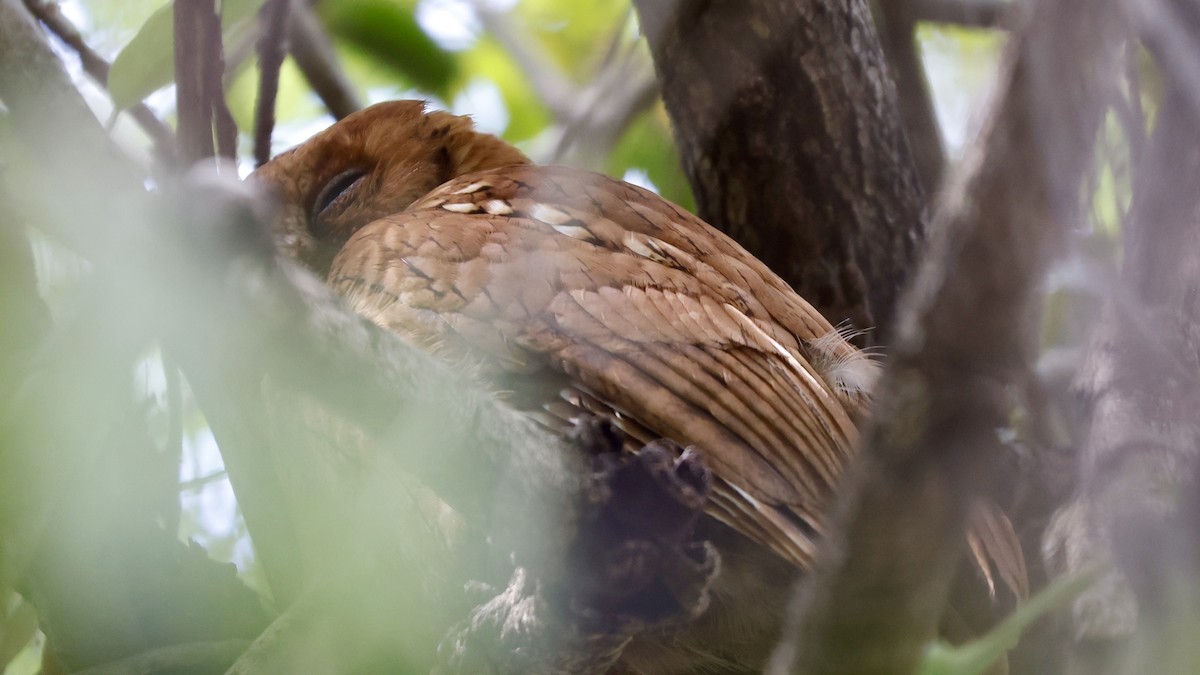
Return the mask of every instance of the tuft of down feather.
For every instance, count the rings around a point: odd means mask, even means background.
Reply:
[[[807,342],[813,356],[813,365],[838,392],[852,399],[866,398],[870,396],[882,370],[880,362],[872,357],[870,353],[856,348],[848,341],[866,331],[854,328],[846,323],[817,338]]]

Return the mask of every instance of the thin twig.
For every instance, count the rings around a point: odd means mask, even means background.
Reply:
[[[229,639],[171,645],[132,655],[110,663],[80,671],[78,675],[131,675],[145,673],[178,672],[220,672],[229,667],[250,644],[247,640]]]
[[[175,65],[177,110],[183,155],[186,165],[214,156],[214,130],[217,155],[231,160],[235,158],[237,129],[224,98],[222,79],[224,64],[220,19],[214,0],[175,3],[174,9]]]
[[[1126,59],[1127,97],[1125,97],[1128,119],[1127,133],[1130,145],[1131,180],[1135,180],[1137,171],[1141,161],[1147,142],[1147,132],[1148,126],[1145,111],[1142,104],[1142,96],[1143,92],[1138,50],[1127,50]]]
[[[204,24],[201,8],[196,2],[185,1],[175,3],[173,9],[174,25],[174,68],[176,87],[176,108],[182,161],[185,167],[213,155],[211,108],[206,97],[202,47],[200,41]]]
[[[166,350],[160,348],[160,355],[166,387],[166,413],[168,417],[168,425],[165,452],[177,466],[182,460],[184,452],[184,402],[182,374],[176,362]],[[173,500],[172,514],[173,520],[168,526],[172,528],[178,528],[180,516],[180,500]]]
[[[100,85],[107,87],[111,64],[88,45],[79,31],[62,13],[58,4],[41,0],[24,0],[25,7],[51,32],[67,46],[78,54],[83,70]],[[176,151],[176,141],[174,132],[164,123],[145,104],[138,102],[126,110],[151,139],[160,157],[169,164],[174,162]]]
[[[620,48],[624,44],[628,47],[630,41],[623,39],[635,19],[634,9],[631,5],[627,10],[623,18],[616,22],[616,26],[600,61],[601,68],[607,67],[619,57],[627,57],[630,52],[628,48],[623,52]]]
[[[551,157],[553,162],[561,162],[576,147],[581,146],[573,162],[586,166],[594,164],[596,156],[603,157],[637,115],[651,106],[658,96],[658,84],[652,68],[642,52],[621,48],[628,27],[634,16],[632,9],[617,23],[598,72],[590,85],[571,97],[573,102],[559,123],[561,134]]]
[[[289,51],[300,71],[309,85],[336,119],[341,119],[363,107],[355,87],[346,74],[327,34],[310,7],[302,3],[293,7],[288,21],[289,41]]]
[[[208,474],[184,481],[179,484],[178,488],[180,492],[186,492],[197,491],[213,483],[228,479],[228,472],[225,470],[220,470]]]
[[[608,150],[636,116],[650,107],[658,97],[658,82],[648,67],[638,76],[631,76],[628,67],[618,64],[600,73],[595,79],[594,84],[578,94],[574,99],[578,102],[560,126],[562,131],[551,157],[552,162],[561,162],[578,146],[583,146],[582,152],[578,152],[571,163],[590,164],[587,156],[597,149]]]
[[[485,29],[495,38],[516,63],[542,102],[560,122],[570,119],[576,93],[575,88],[561,71],[554,65],[554,61],[527,32],[515,26],[509,17],[488,7],[486,3],[475,0],[473,7]]]
[[[223,76],[224,87],[229,88],[238,74],[238,67],[256,53],[256,48],[261,32],[261,27],[256,24],[248,25],[246,30],[233,37],[230,43],[225,45],[224,51],[225,65]]]
[[[223,76],[225,71],[225,64],[220,16],[214,4],[211,11],[203,12],[205,30],[203,47],[206,96],[211,106],[218,156],[230,160],[236,160],[237,127],[225,100]]]
[[[327,34],[306,2],[294,3],[289,16],[288,29],[289,35],[288,46],[293,59],[308,83],[334,117],[341,119],[363,107],[353,84],[346,75]]]
[[[256,105],[254,155],[257,166],[263,166],[271,157],[271,139],[275,121],[275,105],[279,84],[280,72],[286,51],[287,33],[285,29],[290,7],[290,0],[269,0],[260,12],[260,18],[264,25],[258,45],[260,76],[260,85]]]
[[[1200,16],[1192,2],[1164,1],[1129,3],[1131,14],[1137,23],[1145,44],[1161,68],[1170,72],[1170,76],[1180,81],[1178,92],[1187,102],[1195,114],[1200,115],[1200,73],[1196,73],[1195,64],[1200,58],[1200,42],[1195,37],[1200,30]]]

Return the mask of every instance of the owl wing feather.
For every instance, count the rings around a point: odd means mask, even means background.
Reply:
[[[650,193],[606,177],[576,169],[527,166],[465,175],[438,188],[405,211],[371,222],[352,237],[333,262],[329,280],[363,316],[444,357],[467,364],[501,388],[551,411],[563,400],[558,393],[568,385],[639,435],[663,436],[701,449],[716,478],[710,514],[800,565],[810,565],[821,515],[857,438],[852,418],[864,398],[817,365],[856,353],[817,312],[740,246],[687,212]]]

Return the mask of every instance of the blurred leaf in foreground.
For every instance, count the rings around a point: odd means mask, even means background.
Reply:
[[[142,100],[150,94],[171,83],[174,78],[173,5],[167,5],[157,11],[149,18],[130,42],[123,48],[114,61],[108,79],[108,90],[117,109],[125,109]],[[232,34],[243,29],[245,20],[251,20],[266,0],[224,0],[223,5],[222,22],[225,44],[230,44]]]
[[[411,80],[418,87],[443,97],[456,72],[455,58],[437,45],[420,27],[411,8],[390,0],[340,0],[321,4],[319,12],[331,34],[374,58],[380,64],[389,68]]]

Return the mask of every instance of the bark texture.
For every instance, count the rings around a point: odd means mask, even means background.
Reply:
[[[826,554],[798,596],[792,628],[771,672],[818,673],[912,673],[935,629],[962,546],[954,538],[976,497],[992,490],[998,449],[993,430],[1003,425],[1010,406],[1005,389],[1028,371],[1030,318],[1035,317],[1042,275],[1079,206],[1079,180],[1087,164],[1113,73],[1114,36],[1120,26],[1112,7],[1079,2],[1039,2],[1025,32],[1011,43],[1000,79],[1000,92],[974,156],[965,160],[936,219],[929,262],[922,270],[881,390],[875,425],[868,433],[858,473],[849,477]]]
[[[874,3],[881,42],[888,61],[889,69],[896,84],[900,112],[923,189],[927,195],[935,195],[940,186],[946,162],[943,140],[915,34],[917,19],[913,0],[886,0]]]
[[[677,143],[702,218],[731,235],[783,277],[834,324],[848,320],[857,328],[875,328],[868,342],[886,342],[893,328],[896,299],[908,280],[925,237],[924,199],[897,111],[896,98],[865,0],[819,0],[788,2],[774,0],[634,0],[657,68],[663,97],[674,124]]]

